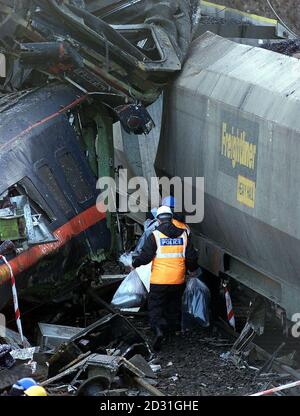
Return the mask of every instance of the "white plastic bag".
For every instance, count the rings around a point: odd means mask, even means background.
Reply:
[[[150,292],[150,285],[152,266],[152,262],[148,264],[141,266],[135,269],[148,292]]]
[[[193,277],[188,280],[185,291],[183,297],[182,320],[182,326],[184,330],[188,328],[193,325],[193,321],[198,323],[204,327],[208,327],[210,324],[210,292],[208,288],[202,281],[195,277]]]
[[[148,292],[145,286],[141,280],[136,270],[133,270],[123,281],[116,292],[113,298],[111,303],[115,306],[121,309],[124,308],[132,308],[141,307],[147,298]]]
[[[126,267],[131,267],[132,265],[132,261],[133,261],[132,257],[132,253],[126,253],[126,252],[124,253],[120,256],[119,261]]]

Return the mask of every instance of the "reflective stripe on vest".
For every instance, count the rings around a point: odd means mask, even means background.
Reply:
[[[156,240],[157,249],[155,258],[152,263],[151,284],[180,284],[184,283],[186,270],[185,261],[185,255],[188,238],[186,230],[177,238],[172,238],[168,237],[156,229],[153,233]]]

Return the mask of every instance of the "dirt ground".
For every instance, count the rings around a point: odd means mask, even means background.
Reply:
[[[239,396],[248,395],[262,390],[268,386],[266,380],[254,381],[256,371],[245,367],[239,368],[229,361],[220,357],[222,354],[226,354],[231,348],[233,341],[222,334],[218,333],[212,333],[211,329],[206,329],[199,327],[194,329],[189,333],[171,336],[163,343],[161,351],[156,353],[152,364],[157,364],[161,366],[161,370],[157,374],[159,383],[156,387],[168,396]],[[152,335],[146,321],[138,321],[134,319],[133,322],[148,339],[151,343]]]
[[[270,0],[270,2],[278,14],[288,26],[298,34],[300,34],[300,2],[297,0]],[[244,0],[246,1],[238,0],[217,0],[214,2],[230,7],[238,9],[243,11],[262,15],[268,17],[272,18],[276,18],[274,14],[268,5],[267,0]]]
[[[185,396],[189,395],[196,396],[223,396],[232,395],[236,396],[247,395],[259,391],[262,386],[253,381],[254,373],[246,368],[239,369],[231,363],[221,358],[220,355],[227,352],[230,347],[222,346],[218,346],[218,339],[212,337],[200,330],[194,331],[189,335],[184,335],[176,336],[167,341],[162,350],[157,357],[162,366],[162,371],[160,375],[160,382],[158,388],[166,394],[171,396],[176,395]],[[169,362],[173,364],[168,367]]]

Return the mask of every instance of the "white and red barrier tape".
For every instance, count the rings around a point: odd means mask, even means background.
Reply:
[[[224,286],[224,291],[226,304],[227,314],[227,318],[229,323],[233,328],[235,331],[235,317],[232,303],[230,295],[228,289],[226,285],[222,285]]]
[[[274,388],[263,391],[253,394],[249,395],[255,397],[267,395],[280,391],[295,387],[300,386],[300,381],[296,381],[296,382],[289,383],[281,386],[275,387]]]
[[[0,259],[2,259],[8,268],[10,273],[11,278],[12,290],[14,307],[15,313],[15,317],[18,330],[23,346],[25,343],[22,327],[20,311],[18,303],[18,298],[16,286],[15,279],[12,268],[11,267],[5,256],[1,255],[0,254]]]

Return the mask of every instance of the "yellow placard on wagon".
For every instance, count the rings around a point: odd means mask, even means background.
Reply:
[[[237,191],[237,201],[250,208],[254,208],[255,204],[256,183],[253,181],[240,175],[238,176]]]

